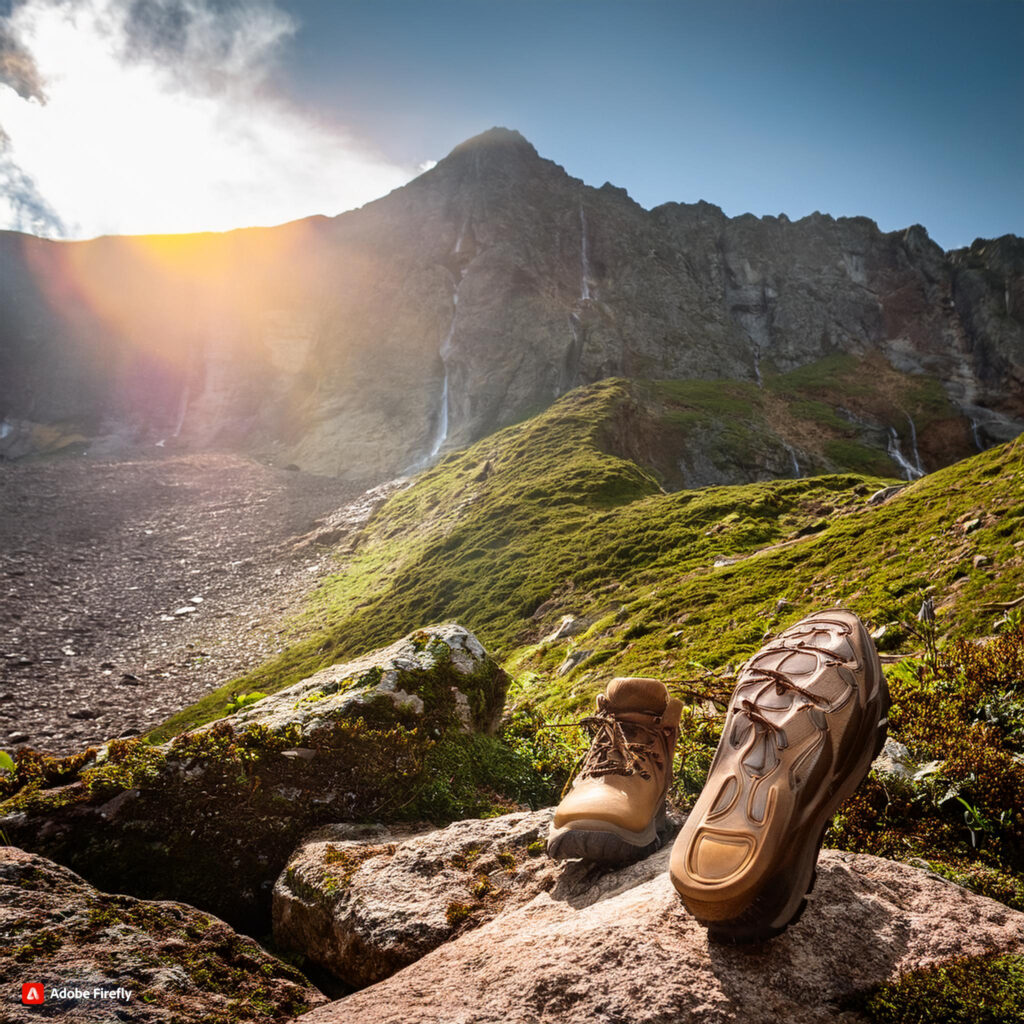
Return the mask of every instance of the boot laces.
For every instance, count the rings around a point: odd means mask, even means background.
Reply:
[[[658,725],[662,714],[651,711],[639,711],[630,713],[647,715],[653,720],[651,724],[630,720],[623,723],[610,708],[602,694],[599,700],[599,712],[571,724],[585,727],[591,735],[591,746],[577,764],[579,778],[598,777],[614,774],[629,776],[635,774],[646,780],[651,778],[650,766],[662,770],[665,761],[657,745],[665,730]]]
[[[778,696],[790,691],[804,698],[817,709],[827,713],[835,707],[831,701],[799,685],[784,673],[777,670],[759,666],[754,663],[747,668],[750,677],[745,683],[764,683],[752,698],[744,697],[738,704],[736,711],[748,718],[759,735],[771,734],[777,748],[783,749],[789,744],[784,729],[767,717],[758,703],[773,688]],[[826,657],[826,665],[839,664],[834,651],[798,641],[790,650],[817,653]],[[773,654],[775,649],[763,653]]]

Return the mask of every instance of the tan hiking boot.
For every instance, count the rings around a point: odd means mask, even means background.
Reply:
[[[665,799],[671,776],[682,705],[676,698],[670,698],[664,684],[654,679],[621,678],[612,680],[605,693],[597,697],[597,713],[581,721],[592,735],[592,744],[573,785],[556,810],[547,844],[548,855],[555,860],[578,858],[604,863],[627,864],[653,852],[662,844],[658,833],[665,830]]]
[[[711,940],[736,943],[760,941],[778,934],[800,917],[815,879],[815,864],[829,819],[860,783],[886,739],[889,694],[874,645],[861,621],[850,611],[833,609],[817,613],[780,633],[742,668],[707,781],[673,848],[669,873],[689,912],[708,927]]]

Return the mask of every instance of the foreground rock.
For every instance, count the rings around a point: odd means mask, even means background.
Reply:
[[[10,847],[0,847],[0,1018],[17,1023],[57,1015],[79,1021],[139,1021],[178,1024],[245,1019],[256,1024],[275,1022],[326,1000],[299,972],[270,956],[254,942],[237,934],[225,923],[182,904],[145,902],[125,896],[102,894],[72,872],[45,859]],[[39,982],[45,989],[46,1001],[42,1007],[21,1005],[21,984]],[[93,998],[94,989],[119,990],[130,992],[129,999]],[[72,990],[69,998],[60,998],[59,990]]]
[[[800,922],[774,941],[751,948],[709,946],[706,933],[684,909],[667,878],[668,848],[628,869],[586,879],[569,872],[523,907],[502,913],[482,927],[443,946],[387,980],[300,1017],[302,1024],[430,1024],[442,1020],[448,1024],[618,1022],[649,1024],[683,1021],[813,1024],[861,1018],[843,1012],[843,999],[908,970],[960,956],[1024,948],[1024,915],[921,870],[870,856],[824,851],[820,860],[813,900]]]
[[[22,753],[15,781],[0,783],[11,795],[0,807],[0,825],[11,842],[66,864],[101,887],[145,897],[179,899],[218,914],[245,931],[264,932],[269,925],[270,889],[300,837],[317,824],[353,818],[415,816],[439,775],[437,762],[456,753],[476,732],[492,729],[503,704],[507,678],[471,633],[452,623],[413,633],[389,647],[347,664],[332,666],[223,720],[156,748],[136,740],[114,741],[106,748],[60,762]]]
[[[273,906],[275,944],[282,948],[297,950],[353,987],[364,987],[391,975],[456,936],[530,901],[538,894],[560,886],[587,889],[601,873],[579,861],[557,866],[545,856],[544,845],[553,810],[546,810],[459,822],[446,828],[412,836],[385,827],[332,825],[308,837],[294,854],[275,886]]]

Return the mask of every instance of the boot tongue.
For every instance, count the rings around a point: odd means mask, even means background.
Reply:
[[[655,679],[632,677],[613,679],[608,685],[605,695],[607,702],[613,710],[622,712],[639,711],[648,711],[660,714],[667,708],[668,692],[663,683]]]

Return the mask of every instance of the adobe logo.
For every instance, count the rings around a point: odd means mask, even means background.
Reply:
[[[25,1005],[38,1005],[44,1003],[44,987],[42,983],[24,983],[22,986],[22,1003]]]

